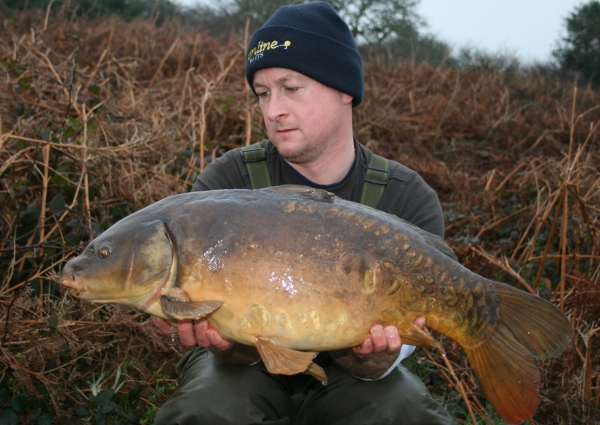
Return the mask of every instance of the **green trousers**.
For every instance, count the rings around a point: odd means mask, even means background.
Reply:
[[[269,373],[261,362],[251,366],[226,363],[202,348],[197,348],[186,353],[178,363],[179,387],[156,415],[155,425],[244,425],[257,424],[280,425],[354,425],[362,424],[433,425],[454,424],[453,420],[441,405],[434,399],[421,381],[401,365],[386,377],[376,381],[362,381],[350,375],[338,366],[328,354],[321,353],[315,361],[323,367],[328,377],[328,384],[324,385],[309,375],[300,374],[292,376],[274,375]]]

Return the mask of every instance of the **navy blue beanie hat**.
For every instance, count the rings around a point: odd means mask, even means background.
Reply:
[[[361,103],[364,95],[364,83],[362,61],[353,37],[347,25],[328,2],[313,2],[311,3],[280,7],[264,25],[252,35],[248,47],[246,61],[246,78],[252,88],[254,73],[261,69],[277,67],[291,69],[307,76],[329,87],[353,97],[353,108]]]

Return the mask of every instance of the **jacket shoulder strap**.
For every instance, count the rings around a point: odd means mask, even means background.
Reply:
[[[246,165],[248,171],[252,189],[260,189],[272,186],[266,160],[266,151],[259,142],[242,148],[241,151],[242,160]]]
[[[372,154],[372,157],[370,161],[365,175],[361,197],[361,204],[369,206],[376,209],[386,186],[389,181],[388,160],[378,155]]]
[[[370,207],[376,208],[383,194],[385,188],[389,180],[388,160],[378,155],[373,154],[370,161],[365,175],[361,197],[361,203]],[[251,183],[252,189],[259,189],[271,186],[271,181],[266,162],[266,150],[258,143],[241,148],[242,160],[246,165]]]

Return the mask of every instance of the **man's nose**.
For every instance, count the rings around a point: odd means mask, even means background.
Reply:
[[[275,121],[279,119],[284,118],[289,114],[286,103],[284,96],[283,96],[275,91],[272,91],[266,113],[268,120]]]

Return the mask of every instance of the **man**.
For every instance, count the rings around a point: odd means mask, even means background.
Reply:
[[[157,318],[154,323],[166,334],[178,333],[183,346],[201,346],[185,354],[178,365],[179,388],[157,414],[155,424],[269,424],[273,425],[294,424],[452,424],[452,419],[431,396],[423,384],[399,362],[415,348],[402,345],[397,329],[375,324],[363,344],[352,349],[320,354],[314,361],[325,369],[329,382],[325,387],[310,375],[281,376],[268,373],[255,349],[226,341],[205,320],[180,322],[176,328]],[[328,190],[345,199],[360,202],[366,170],[373,154],[353,139],[351,110],[363,100],[362,61],[348,27],[327,2],[305,4],[282,7],[252,36],[248,48],[246,76],[259,101],[269,138],[261,143],[266,155],[266,166],[273,185],[300,184]],[[437,196],[416,173],[393,161],[389,161],[390,178],[378,207],[443,238],[443,218]],[[248,168],[237,148],[211,163],[196,180],[193,190],[252,188]],[[425,319],[419,318],[414,324],[423,328]]]

